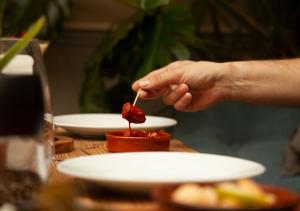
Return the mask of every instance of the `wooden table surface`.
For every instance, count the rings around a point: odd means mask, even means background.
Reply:
[[[106,141],[100,140],[83,139],[77,137],[73,137],[65,133],[60,131],[61,134],[70,138],[70,137],[74,139],[74,148],[72,152],[60,154],[56,154],[55,157],[50,166],[49,178],[48,183],[54,187],[56,186],[63,187],[67,184],[78,189],[80,193],[76,198],[75,202],[90,210],[100,210],[123,211],[163,211],[170,210],[163,208],[148,195],[133,195],[126,193],[115,192],[106,189],[98,185],[64,175],[60,173],[56,170],[56,166],[57,162],[74,157],[108,153],[106,146]],[[170,146],[170,151],[187,152],[196,152],[196,151],[183,144],[180,140],[172,139]],[[300,211],[300,206],[299,208],[295,211]]]
[[[131,195],[119,193],[103,189],[103,188],[94,184],[91,184],[81,180],[72,178],[68,176],[64,175],[60,173],[56,170],[56,166],[57,162],[70,158],[75,157],[82,156],[108,153],[106,146],[106,141],[100,140],[83,139],[78,137],[74,137],[74,149],[72,152],[60,154],[56,154],[55,157],[50,166],[50,169],[48,183],[55,186],[61,184],[70,183],[85,187],[85,191],[87,187],[94,190],[87,191],[84,195],[80,197],[80,202],[86,206],[96,210],[117,210],[115,211],[136,210],[143,211],[162,210],[158,204],[159,203],[154,202],[149,195]],[[187,152],[194,152],[196,151],[186,146],[179,140],[173,139],[170,145],[170,151]],[[95,197],[95,190],[97,193],[97,197]],[[88,194],[94,194],[93,196]]]

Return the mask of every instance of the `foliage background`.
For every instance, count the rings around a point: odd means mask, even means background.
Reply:
[[[186,59],[219,61],[278,58],[298,56],[300,48],[299,44],[300,2],[296,0],[246,0],[242,1],[232,0],[205,0],[185,1],[177,4],[168,0],[119,0],[136,9],[135,15],[113,27],[104,40],[99,45],[95,53],[90,59],[85,68],[85,77],[83,82],[80,102],[82,112],[118,112],[124,102],[132,100],[133,96],[130,86],[133,81],[155,69],[167,64],[172,61]]]
[[[71,0],[0,0],[0,27],[2,32],[2,36],[8,37],[13,36],[20,37],[27,30],[29,26],[41,16],[45,16],[46,20],[42,33],[38,36],[43,39],[50,39],[54,38],[57,34],[63,27],[63,19],[70,14],[70,10],[72,2]]]
[[[82,112],[119,112],[122,104],[126,101],[132,101],[134,95],[130,87],[133,81],[155,69],[165,65],[172,61],[188,59],[219,61],[293,57],[299,55],[300,15],[300,0],[246,0],[240,1],[234,0],[120,0],[119,1],[135,9],[135,14],[117,25],[113,26],[104,39],[97,47],[94,54],[86,64],[85,73],[82,84],[80,102]],[[46,16],[46,24],[39,38],[46,39],[54,39],[62,28],[64,18],[69,15],[73,0],[0,0],[0,32],[4,36],[20,36],[36,19],[42,15]]]

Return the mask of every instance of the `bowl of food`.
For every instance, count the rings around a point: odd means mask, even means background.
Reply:
[[[171,135],[163,130],[157,130],[159,131],[153,130],[125,130],[123,131],[118,131],[110,132],[106,133],[108,151],[113,152],[128,152],[149,151],[168,151],[170,143]]]
[[[132,123],[136,124],[140,124],[146,122],[146,117],[144,111],[135,105],[136,100],[132,105],[128,101],[123,105],[122,112],[122,117],[128,121],[129,125],[128,130],[109,132],[105,133],[107,140],[107,145],[108,151],[113,152],[129,152],[152,151],[165,151],[169,150],[171,135],[163,130],[134,130],[130,127]],[[138,93],[136,98],[138,98]]]
[[[169,185],[157,187],[152,191],[152,196],[161,204],[173,210],[183,210],[188,211],[192,210],[197,211],[276,211],[290,211],[295,210],[298,205],[300,199],[297,193],[283,187],[271,185],[266,185],[258,184],[252,180],[248,179],[244,179],[236,181],[216,183],[214,184],[198,184],[194,183],[175,185]]]

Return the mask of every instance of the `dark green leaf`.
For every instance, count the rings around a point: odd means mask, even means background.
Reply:
[[[140,0],[140,2],[144,5],[140,5],[145,7],[142,9],[148,10],[158,7],[169,4],[170,2],[170,0]]]
[[[172,62],[172,57],[170,53],[167,49],[162,46],[160,48],[159,46],[158,52],[160,52],[156,54],[156,63],[158,67],[161,67],[166,65]]]
[[[175,42],[171,48],[171,50],[173,54],[177,60],[186,60],[190,58],[190,52],[188,48],[183,44],[180,42]]]
[[[106,91],[104,88],[103,80],[97,80],[95,83],[91,84],[90,85],[89,89],[86,89],[84,93],[85,94],[81,96],[81,112],[90,112],[94,113],[103,112],[108,112],[109,110],[106,100]]]
[[[161,16],[163,16],[164,25],[163,29],[169,36],[173,36],[175,35],[181,39],[190,43],[193,43],[195,38],[195,24],[193,20],[193,18],[190,11],[186,6],[182,5],[174,5],[167,9],[165,13]]]
[[[140,78],[148,73],[155,68],[155,56],[158,52],[157,51],[159,45],[159,41],[161,37],[162,27],[162,20],[158,16],[153,33],[151,35],[152,38],[148,41],[146,42],[149,42],[149,48],[147,49],[147,53],[141,66],[136,74],[134,81]]]
[[[106,35],[102,43],[98,48],[99,49],[97,52],[89,62],[86,67],[85,72],[85,76],[84,80],[82,84],[80,101],[81,107],[81,112],[108,112],[109,110],[108,106],[106,102],[106,91],[104,85],[103,79],[103,75],[101,72],[103,58],[111,52],[111,51],[120,41],[126,37],[134,25],[130,23],[124,23],[119,26],[120,27]]]
[[[4,11],[6,0],[1,0],[0,3],[0,38],[2,35],[3,23],[3,19]]]
[[[131,6],[144,10],[148,10],[152,9],[169,4],[170,2],[170,0],[119,0]]]
[[[176,59],[189,59],[190,53],[186,45],[193,43],[194,39],[195,26],[188,8],[181,5],[176,5],[146,13],[139,9],[139,15],[135,19],[131,21],[132,25],[125,34],[118,31],[113,31],[103,42],[98,49],[94,57],[92,57],[86,69],[86,76],[82,90],[81,106],[83,111],[92,112],[101,110],[101,108],[112,108],[116,109],[121,105],[114,100],[119,92],[118,100],[122,104],[131,97],[133,97],[130,91],[131,83],[135,80],[156,69],[167,64]],[[117,83],[108,88],[103,86],[103,81],[109,78],[118,79]],[[109,93],[115,93],[112,100]],[[126,86],[127,95],[123,93]],[[99,97],[104,101],[100,102]]]
[[[58,31],[62,29],[63,20],[69,14],[69,10],[71,6],[71,0],[24,0],[20,1],[12,0],[8,0],[4,11],[3,34],[5,36],[19,36],[37,19],[42,16],[45,16],[46,20],[44,26],[43,33],[40,33],[39,36],[47,39],[52,38],[56,35]]]
[[[139,2],[136,0],[118,0],[128,5],[133,7],[140,8]]]

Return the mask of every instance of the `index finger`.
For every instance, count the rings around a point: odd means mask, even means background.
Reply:
[[[164,86],[168,86],[168,85],[173,83],[176,84],[179,80],[179,76],[180,72],[176,71],[182,66],[187,65],[193,63],[193,61],[185,60],[187,61],[176,61],[169,64],[163,67],[158,69],[151,72],[147,75],[133,83],[132,88],[133,90],[137,92],[140,88],[153,89],[157,89]]]

